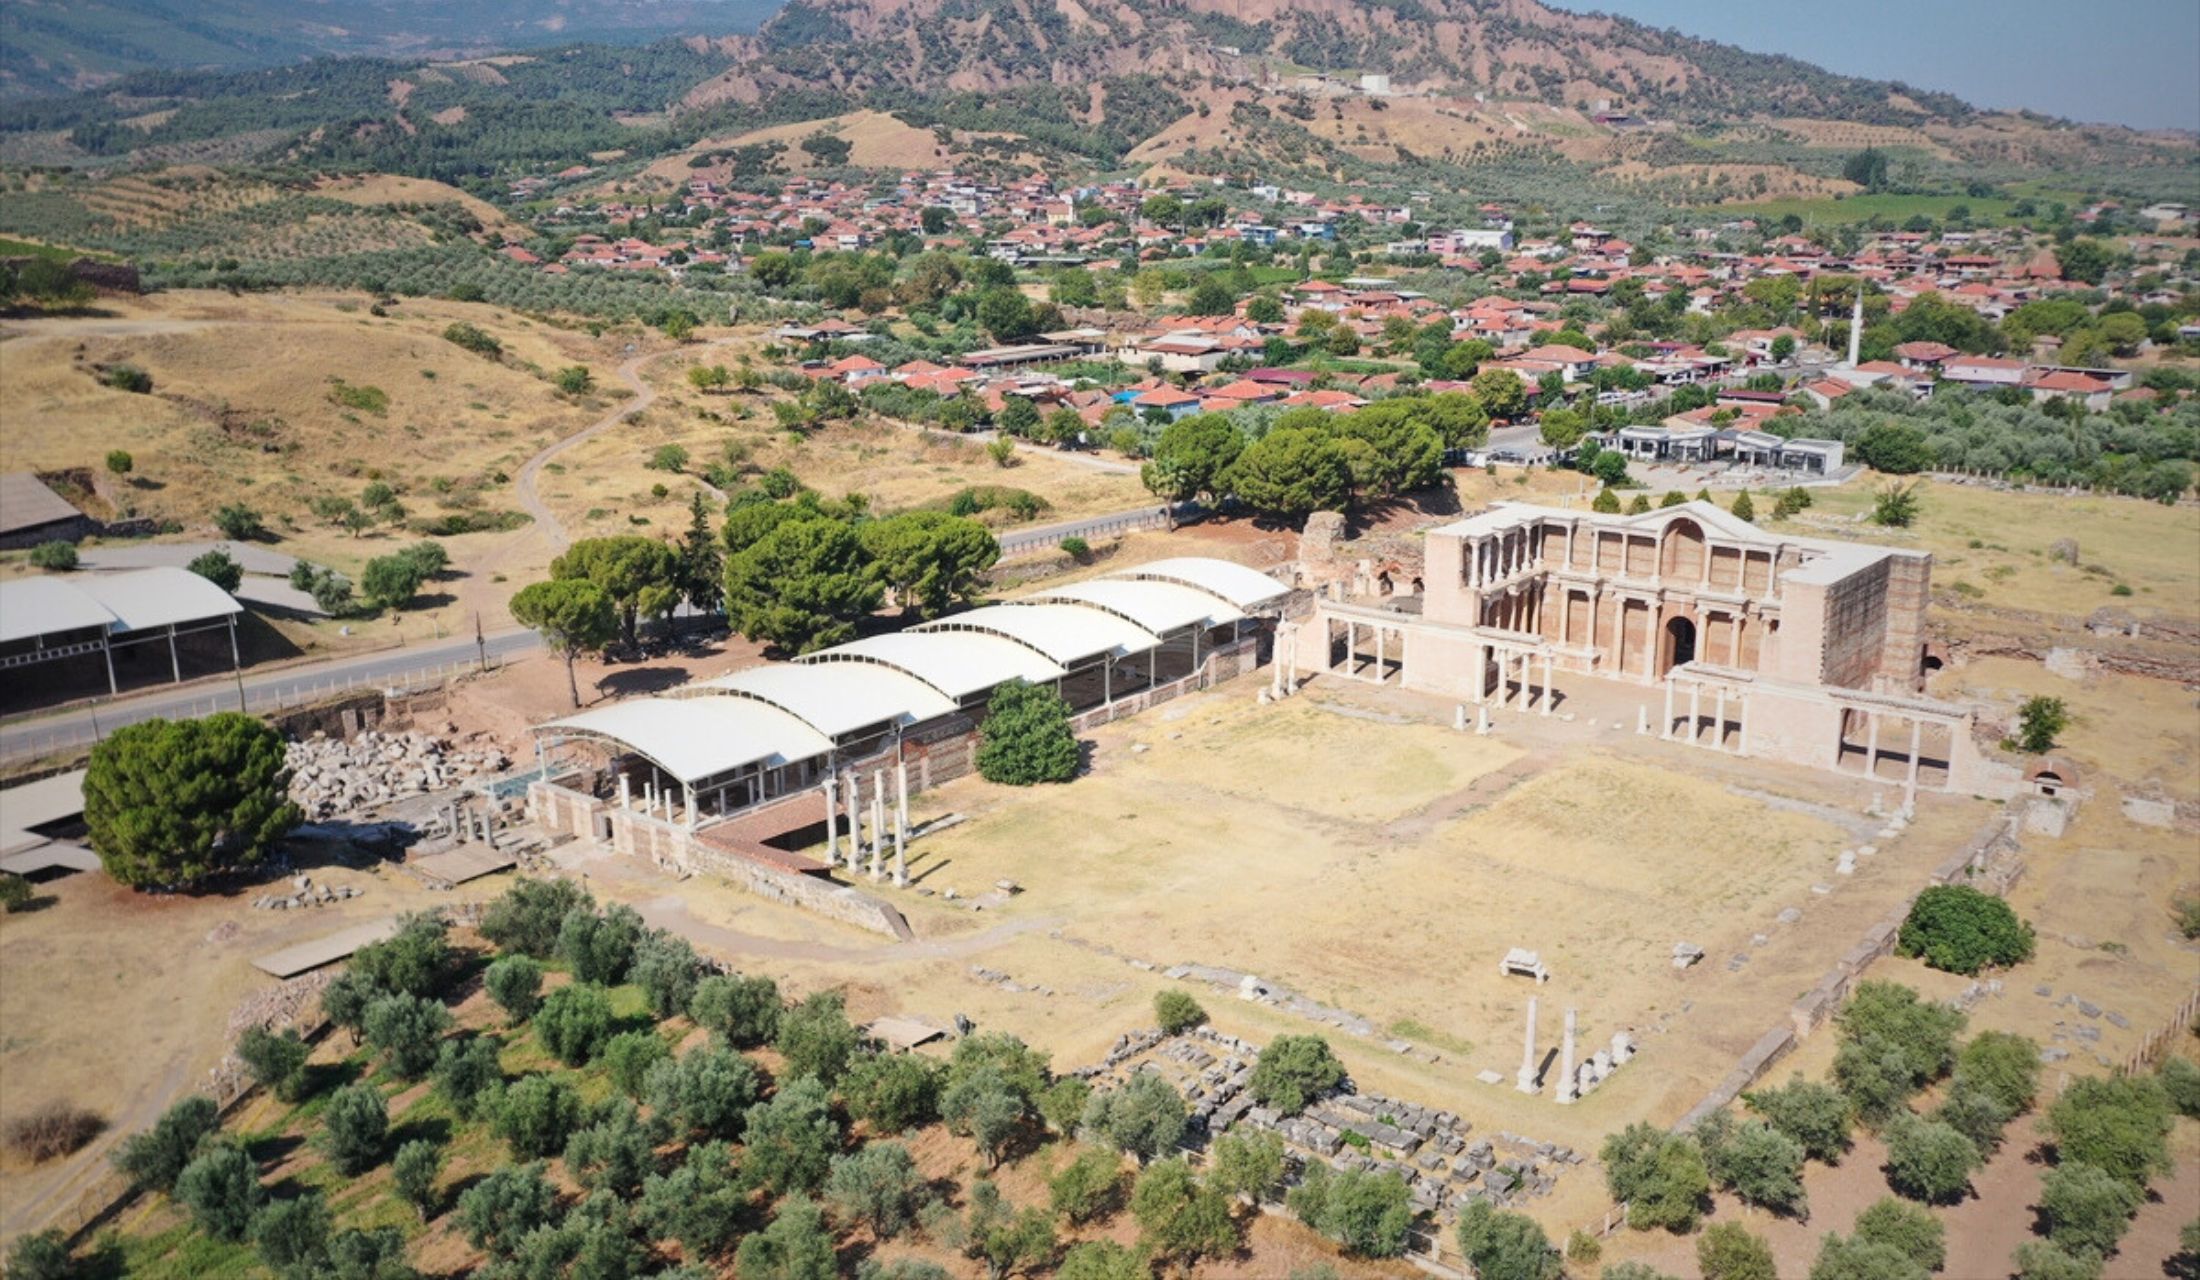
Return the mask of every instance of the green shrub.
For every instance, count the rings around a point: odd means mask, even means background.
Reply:
[[[65,572],[75,570],[79,564],[79,551],[73,543],[61,539],[38,544],[29,552],[28,561],[33,567],[48,571]]]
[[[1778,1280],[1774,1257],[1769,1246],[1738,1223],[1714,1223],[1697,1241],[1697,1258],[1705,1280]]]
[[[361,1083],[344,1088],[330,1097],[321,1114],[320,1142],[338,1172],[348,1175],[360,1174],[380,1160],[388,1129],[387,1103],[372,1085]]]
[[[1325,1040],[1315,1035],[1278,1035],[1260,1052],[1248,1086],[1257,1101],[1286,1115],[1294,1115],[1344,1080],[1344,1069]]]
[[[2002,899],[1965,885],[1935,885],[1921,892],[1901,927],[1897,948],[1904,957],[1922,957],[1931,968],[1972,976],[1989,967],[2009,967],[2032,957],[2034,943],[2032,931]]]
[[[1969,1188],[1971,1174],[1984,1164],[1977,1148],[1965,1135],[1945,1123],[1911,1117],[1896,1124],[1888,1133],[1888,1182],[1899,1194],[1929,1203],[1953,1203]]]
[[[1068,703],[1055,690],[1014,678],[995,688],[980,728],[981,739],[975,762],[981,775],[989,781],[1013,786],[1068,782],[1077,775],[1080,753],[1070,722]]]
[[[153,390],[154,383],[150,374],[141,367],[127,363],[119,363],[105,368],[101,379],[109,388],[137,394],[147,394]]]
[[[581,1066],[594,1058],[611,1033],[614,1016],[609,997],[602,988],[589,983],[575,982],[553,991],[542,1003],[535,1015],[535,1030],[544,1047],[568,1066]]]
[[[1159,1028],[1167,1035],[1178,1035],[1193,1029],[1207,1021],[1207,1013],[1189,993],[1173,988],[1156,993],[1153,1004]]]
[[[1857,1238],[1895,1248],[1915,1263],[1929,1271],[1939,1271],[1945,1264],[1945,1228],[1929,1209],[1887,1196],[1867,1208],[1856,1220],[1854,1230]]]
[[[2050,1240],[2072,1254],[2087,1253],[2104,1257],[2112,1252],[2145,1197],[2137,1187],[2113,1175],[2083,1163],[2065,1162],[2050,1171],[2043,1181],[2038,1206]]]
[[[2170,1167],[2167,1139],[2172,1125],[2169,1100],[2160,1085],[2151,1077],[2085,1077],[2074,1082],[2047,1111],[2046,1126],[2062,1162],[2090,1164],[2138,1187]]]

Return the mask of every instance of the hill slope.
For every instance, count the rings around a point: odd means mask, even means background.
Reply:
[[[44,96],[99,86],[131,71],[197,68],[243,69],[283,64],[321,55],[449,56],[570,42],[642,43],[676,33],[716,34],[752,30],[776,9],[775,0],[304,0],[12,0],[0,9],[0,98]]]

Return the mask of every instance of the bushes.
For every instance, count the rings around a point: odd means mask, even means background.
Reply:
[[[118,363],[107,367],[102,371],[101,380],[105,385],[113,389],[135,394],[149,394],[155,385],[152,376],[141,367],[128,363]]]
[[[484,974],[484,985],[492,1000],[504,1010],[510,1022],[516,1025],[532,1017],[541,1005],[542,968],[534,959],[524,954],[502,956],[490,964]]]
[[[1311,1035],[1281,1035],[1272,1040],[1260,1053],[1248,1086],[1258,1102],[1293,1116],[1344,1079],[1344,1069],[1324,1039]]]
[[[561,924],[557,944],[557,953],[569,963],[577,983],[615,985],[624,979],[644,930],[642,919],[633,908],[618,904],[599,916],[590,908],[578,907],[568,913]]]
[[[320,1136],[323,1149],[339,1172],[349,1175],[359,1175],[379,1161],[388,1130],[387,1108],[382,1096],[373,1086],[362,1083],[343,1088],[331,1097],[322,1112]]]
[[[2032,957],[2034,943],[2032,931],[2002,899],[1965,885],[1935,885],[1921,892],[1900,929],[1897,952],[1906,957],[1922,957],[1931,968],[1973,976],[1986,967],[2009,967]]]
[[[846,1220],[864,1223],[879,1240],[891,1239],[912,1225],[923,1197],[924,1183],[907,1148],[897,1143],[883,1142],[868,1144],[855,1153],[833,1157],[825,1185],[825,1197]]]
[[[2200,1066],[2184,1058],[2172,1056],[2164,1061],[2159,1072],[2159,1083],[2168,1102],[2177,1113],[2189,1118],[2200,1119]]]
[[[454,322],[445,328],[442,335],[446,340],[467,350],[492,359],[500,359],[503,349],[499,341],[476,326],[466,322]]]
[[[1024,786],[1049,782],[1066,782],[1075,777],[1079,763],[1079,748],[1069,724],[1069,707],[1058,692],[1014,678],[994,689],[981,730],[981,740],[976,759],[978,770],[988,781],[1007,785]]]
[[[1809,1274],[1810,1280],[1929,1280],[1929,1272],[1894,1245],[1867,1239],[1860,1234],[1849,1238],[1830,1232],[1823,1240],[1819,1255]]]
[[[48,1103],[9,1120],[0,1141],[13,1154],[29,1163],[36,1164],[75,1152],[105,1129],[105,1120],[95,1112],[70,1104],[56,1101]]]
[[[559,988],[545,999],[535,1016],[535,1030],[544,1047],[568,1066],[581,1066],[593,1058],[611,1034],[613,1014],[609,998],[602,988],[582,981]]]
[[[1774,1257],[1768,1245],[1738,1223],[1717,1223],[1707,1229],[1697,1242],[1697,1257],[1705,1280],[1778,1280]]]
[[[2046,1126],[2062,1161],[2092,1165],[2138,1188],[2170,1167],[2167,1140],[2171,1125],[2168,1099],[2155,1080],[2145,1077],[2085,1078],[2075,1081],[2047,1111]]]
[[[1899,1194],[1929,1203],[1953,1203],[1969,1188],[1971,1173],[1984,1165],[1977,1147],[1965,1135],[1944,1122],[1906,1117],[1888,1130],[1888,1182]]]
[[[645,1087],[648,1073],[657,1063],[670,1057],[670,1052],[662,1038],[653,1030],[634,1030],[613,1035],[603,1047],[600,1058],[614,1085],[630,1097],[640,1098]]]
[[[64,572],[76,570],[79,563],[79,554],[75,544],[66,541],[56,540],[39,544],[31,550],[28,557],[29,563],[36,568],[48,571]]]
[[[2065,1162],[2049,1172],[2043,1181],[2039,1209],[2052,1243],[2069,1252],[2105,1256],[2112,1252],[2144,1198],[2141,1190],[2116,1176],[2084,1163]]]
[[[184,1167],[193,1159],[202,1140],[218,1128],[218,1109],[211,1099],[193,1095],[171,1106],[149,1130],[125,1138],[113,1154],[112,1163],[141,1187],[164,1192],[171,1190]]]
[[[1178,1035],[1197,1027],[1207,1020],[1206,1012],[1190,994],[1178,989],[1169,989],[1156,993],[1154,1000],[1154,1009],[1159,1027],[1166,1035]]]
[[[1611,1197],[1629,1206],[1629,1224],[1641,1230],[1661,1228],[1678,1232],[1692,1232],[1709,1194],[1710,1181],[1703,1153],[1693,1138],[1670,1134],[1639,1121],[1607,1139],[1601,1153]]]
[[[1348,1253],[1369,1257],[1395,1257],[1403,1252],[1414,1213],[1408,1189],[1397,1173],[1354,1170],[1333,1172],[1325,1165],[1311,1165],[1300,1185],[1289,1194],[1289,1207],[1309,1226],[1339,1242]]]
[[[1534,1220],[1523,1214],[1499,1210],[1482,1198],[1470,1199],[1457,1215],[1456,1234],[1461,1250],[1482,1280],[1557,1280],[1563,1271],[1559,1254]]]

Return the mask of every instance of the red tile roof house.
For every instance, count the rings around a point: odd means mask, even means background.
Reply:
[[[1947,359],[1963,354],[1956,349],[1938,342],[1926,341],[1915,341],[1898,344],[1892,352],[1905,368],[1916,369],[1938,369]]]
[[[1163,387],[1143,392],[1131,402],[1133,408],[1142,413],[1148,410],[1159,410],[1167,414],[1172,419],[1178,419],[1200,410],[1201,404],[1198,396],[1172,388]]]
[[[2088,410],[2101,411],[2107,408],[2111,399],[2111,386],[2107,381],[2071,371],[2058,370],[2037,375],[2026,384],[2036,402],[2054,399],[2073,399],[2081,401]]]
[[[2014,387],[2022,384],[2027,367],[2022,361],[1982,356],[1961,356],[1948,359],[1942,364],[1940,372],[1943,379],[1970,385],[1994,387]]]

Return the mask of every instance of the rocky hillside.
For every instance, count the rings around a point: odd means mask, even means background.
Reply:
[[[1112,0],[792,0],[754,37],[726,44],[742,64],[696,89],[689,103],[752,99],[786,86],[857,91],[996,91],[1035,84],[1080,85],[1122,76],[1179,73],[1285,77],[1301,72],[1387,74],[1399,91],[1474,93],[1585,109],[1599,104],[1681,118],[1800,117],[1895,125],[1967,119],[1973,109],[1953,96],[1834,74],[1793,58],[1758,54],[1617,18],[1568,13],[1531,0],[1178,0],[1157,4]]]

